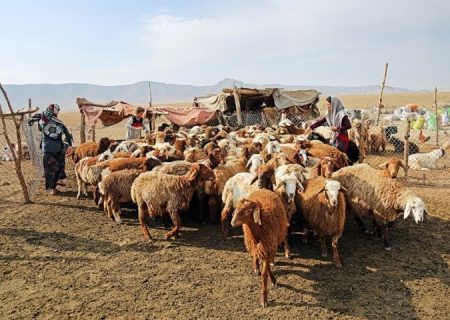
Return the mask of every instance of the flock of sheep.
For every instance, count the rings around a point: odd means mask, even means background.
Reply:
[[[236,130],[223,126],[197,126],[190,129],[180,128],[177,132],[167,127],[140,140],[116,142],[104,137],[98,142],[85,142],[74,150],[73,157],[78,187],[78,197],[87,196],[87,186],[93,186],[93,200],[116,222],[121,222],[121,204],[133,202],[137,205],[139,220],[145,240],[151,240],[149,229],[149,218],[160,217],[165,226],[171,230],[164,235],[166,239],[179,237],[181,222],[180,213],[187,211],[196,202],[195,215],[204,221],[221,222],[224,234],[230,234],[229,226],[243,228],[245,244],[253,259],[253,270],[263,278],[260,300],[262,307],[267,307],[267,286],[268,278],[274,286],[276,281],[271,269],[280,244],[284,244],[285,257],[291,257],[288,236],[294,217],[302,223],[304,242],[308,239],[308,232],[312,231],[321,242],[322,257],[327,255],[327,238],[331,239],[334,266],[341,267],[341,260],[338,250],[338,242],[343,232],[347,211],[351,212],[362,230],[368,232],[360,217],[370,216],[378,232],[383,235],[385,249],[390,249],[388,230],[392,223],[400,218],[412,217],[416,223],[423,221],[426,214],[424,202],[409,189],[401,185],[396,179],[399,168],[405,167],[400,160],[393,158],[383,164],[381,169],[376,169],[366,164],[352,164],[346,154],[322,141],[324,133],[306,136],[303,129],[295,126],[290,121],[282,121],[277,128],[264,128],[260,126],[250,126]],[[354,125],[350,136],[356,144],[363,159],[368,145],[362,138],[361,126]],[[369,141],[371,147],[376,148],[383,138],[373,133]],[[309,140],[315,136],[321,140]]]

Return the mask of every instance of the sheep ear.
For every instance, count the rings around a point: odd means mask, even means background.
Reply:
[[[251,159],[249,159],[246,165],[246,169],[248,169],[251,165]]]
[[[253,214],[254,222],[257,224],[261,225],[262,223],[261,224],[260,208],[259,204],[255,203],[255,208],[254,206]]]
[[[197,164],[196,164],[192,166],[191,172],[188,177],[188,181],[192,181],[196,178],[200,171],[200,166]]]
[[[297,177],[297,184],[298,188],[302,191],[304,191],[304,187],[303,186],[298,179]]]
[[[385,162],[379,165],[380,170],[381,169],[383,169],[387,167],[388,163],[389,162]]]
[[[256,174],[255,177],[251,180],[250,185],[251,185],[257,181],[258,177]]]
[[[271,178],[271,184],[273,190],[273,186],[276,184],[275,175],[276,174],[272,173]]]
[[[406,205],[404,212],[404,219],[409,218],[407,217],[411,214],[412,210],[412,207],[410,203],[408,202]]]
[[[282,179],[275,188],[274,191],[276,191],[283,186],[284,182]]]
[[[344,193],[348,193],[348,189],[347,189],[343,186],[341,184],[340,191],[341,189]]]

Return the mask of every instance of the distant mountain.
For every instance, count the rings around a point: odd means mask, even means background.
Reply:
[[[128,85],[106,86],[76,83],[60,84],[38,84],[4,85],[15,108],[25,107],[28,103],[28,98],[31,98],[33,105],[40,106],[45,106],[51,103],[57,103],[68,109],[76,109],[75,101],[77,97],[84,97],[91,101],[101,103],[113,100],[122,101],[139,104],[146,104],[149,100],[148,82],[144,81]],[[315,89],[326,95],[359,94],[367,94],[379,92],[379,86],[374,85],[353,87],[349,86],[312,86],[269,84],[259,85],[246,83],[233,79],[225,79],[215,84],[208,86],[203,86],[168,84],[159,82],[151,82],[151,88],[154,103],[189,102],[196,96],[202,96],[221,92],[223,88],[236,86],[238,87],[263,88],[265,87],[272,88],[278,87],[286,89]],[[394,87],[390,87],[385,90],[390,93],[413,92],[414,90]]]

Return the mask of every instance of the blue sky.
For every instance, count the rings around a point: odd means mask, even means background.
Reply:
[[[388,80],[389,85],[413,88],[450,87],[450,1],[444,0],[340,0],[293,1],[281,0],[217,1],[107,0],[52,1],[0,0],[0,81],[4,83],[58,83],[77,82],[109,85],[131,83],[143,80],[188,84],[212,84],[227,77],[254,83],[275,83],[317,85],[357,85],[378,84],[381,80],[384,62],[390,61]]]

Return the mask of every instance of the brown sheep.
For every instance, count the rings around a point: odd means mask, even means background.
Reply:
[[[191,148],[184,151],[184,159],[189,162],[196,162],[200,160],[202,160],[206,158],[206,152],[203,150],[199,148],[193,147],[195,148]]]
[[[338,241],[342,235],[344,229],[346,214],[346,203],[343,191],[347,190],[337,181],[323,179],[322,177],[308,180],[305,187],[305,191],[300,193],[300,198],[301,210],[305,219],[320,238],[321,242],[321,252],[323,257],[327,257],[326,237],[331,237],[332,241],[333,255],[333,262],[336,267],[341,268],[341,260],[338,251]],[[305,226],[304,233],[305,239],[307,235],[307,229]]]
[[[78,163],[82,158],[89,157],[93,157],[105,152],[113,141],[106,137],[99,139],[99,142],[86,142],[81,144],[77,147],[75,149],[72,155],[72,160],[73,158],[74,163]]]
[[[386,139],[384,131],[384,128],[381,126],[373,126],[369,128],[368,139],[368,144],[370,147],[371,152],[378,153],[380,148],[381,148],[384,153],[386,146]]]
[[[145,169],[150,170],[154,167],[161,164],[160,160],[154,157],[144,158],[124,158],[114,159],[109,161],[107,167],[103,173],[102,171],[102,175],[105,176],[110,173],[121,170],[130,169]]]
[[[165,235],[166,240],[172,237],[179,237],[179,230],[181,226],[180,212],[187,210],[197,185],[205,180],[214,180],[213,171],[206,166],[201,164],[193,164],[190,170],[184,176],[177,176],[165,174],[158,172],[146,172],[141,174],[133,183],[131,189],[131,195],[133,202],[137,204],[139,219],[145,240],[150,240],[151,238],[146,222],[146,217],[166,216],[164,215],[169,214],[174,226],[172,230]]]
[[[332,173],[338,170],[339,166],[335,160],[329,157],[324,157],[318,161],[312,168],[312,169],[317,170],[316,172],[318,177],[331,178]]]
[[[380,164],[379,168],[384,170],[383,172],[384,176],[394,179],[397,177],[400,166],[405,172],[406,174],[407,169],[406,167],[401,160],[395,158],[391,158],[385,162],[381,164]]]
[[[318,158],[329,157],[335,160],[338,166],[338,169],[348,166],[348,158],[346,154],[338,150],[336,147],[325,144],[319,143],[321,144],[314,144],[307,140],[299,140],[297,144],[296,152],[298,153],[302,149],[307,151],[307,155]]]
[[[244,241],[248,252],[252,255],[253,261],[253,268],[255,273],[259,273],[259,264],[262,263],[260,304],[264,307],[267,307],[267,283],[269,277],[273,286],[276,286],[276,280],[269,263],[273,262],[279,245],[283,242],[287,234],[288,223],[285,210],[281,200],[274,192],[262,189],[254,192],[247,198],[242,199],[238,202],[237,207],[234,212],[231,224],[234,227],[242,226],[244,234]]]

